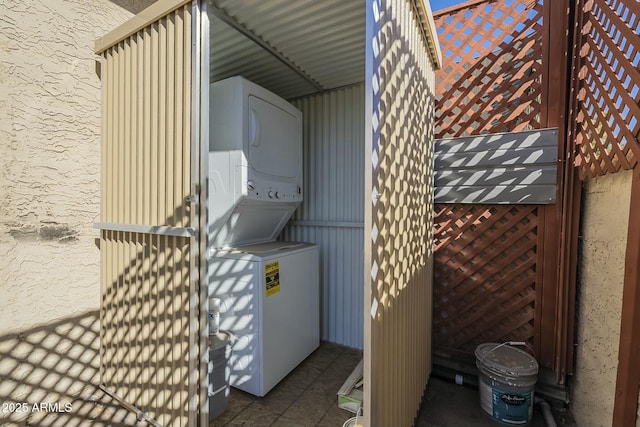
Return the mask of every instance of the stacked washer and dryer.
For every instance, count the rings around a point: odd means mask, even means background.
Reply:
[[[231,385],[254,395],[263,396],[319,346],[319,261],[318,246],[308,243],[275,241],[303,198],[302,137],[302,113],[288,102],[258,85],[238,76],[213,83],[210,88],[209,208],[208,277],[209,299],[215,298],[221,309],[220,329],[230,331],[236,339],[229,362]]]

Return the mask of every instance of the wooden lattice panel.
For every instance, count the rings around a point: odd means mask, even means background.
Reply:
[[[599,176],[635,167],[640,157],[640,144],[638,140],[640,129],[640,2],[636,0],[592,0],[577,2],[577,9],[581,15],[582,29],[575,47],[574,57],[578,58],[577,87],[573,89],[578,101],[575,105],[575,142],[578,148],[576,163],[579,167],[583,178]]]
[[[436,108],[436,138],[465,136],[486,132],[493,133],[537,129],[541,127],[542,57],[542,26],[543,6],[541,0],[516,0],[488,1],[440,14],[435,17],[444,65],[436,74],[437,103]]]
[[[510,205],[454,205],[438,204],[435,211],[434,317],[433,342],[436,347],[443,349],[472,352],[478,344],[486,342],[525,341],[533,343],[538,254],[538,206]]]

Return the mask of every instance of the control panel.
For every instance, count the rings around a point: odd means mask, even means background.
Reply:
[[[293,202],[302,201],[302,189],[299,185],[291,183],[271,182],[264,180],[250,179],[246,181],[246,195],[250,198],[256,200],[268,200]]]

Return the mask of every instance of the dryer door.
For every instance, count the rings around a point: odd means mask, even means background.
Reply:
[[[249,96],[248,110],[248,151],[249,163],[256,171],[270,175],[291,178],[301,175],[302,151],[302,138],[301,119],[296,117],[272,104],[254,96]]]

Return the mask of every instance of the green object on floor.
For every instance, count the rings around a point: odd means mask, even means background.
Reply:
[[[354,413],[357,413],[362,406],[363,398],[363,391],[361,391],[363,374],[363,361],[361,360],[338,391],[337,395],[338,399],[338,407]]]

